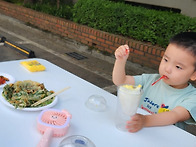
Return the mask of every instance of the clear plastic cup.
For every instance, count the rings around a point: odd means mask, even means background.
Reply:
[[[116,126],[119,130],[126,131],[127,131],[126,127],[126,123],[131,117],[132,116],[137,112],[138,106],[141,98],[142,92],[141,85],[136,86],[130,85],[122,85],[118,87],[117,94],[118,98],[117,103],[116,114],[116,118],[115,122]]]

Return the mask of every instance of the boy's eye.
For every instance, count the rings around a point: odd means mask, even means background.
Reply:
[[[169,61],[165,58],[162,59],[166,62]]]
[[[178,69],[182,69],[182,67],[178,66],[175,67]]]

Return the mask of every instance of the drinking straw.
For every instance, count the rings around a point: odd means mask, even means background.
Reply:
[[[156,84],[156,83],[167,76],[164,75],[162,76],[158,79],[158,80],[153,83],[152,82],[152,86]]]

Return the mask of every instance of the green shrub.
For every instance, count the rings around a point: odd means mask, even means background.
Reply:
[[[169,37],[170,39],[174,34],[185,31],[196,31],[196,19],[191,18],[183,15],[170,12],[166,12],[154,10],[150,10],[145,8],[132,6],[127,4],[122,3],[118,3],[112,2],[108,0],[80,0],[74,5],[73,14],[73,21],[82,24],[86,25],[93,28],[116,34],[118,34],[138,40],[143,41],[150,42],[153,44],[157,44],[164,47],[168,44]]]
[[[26,7],[33,9],[37,11],[43,12],[51,15],[63,18],[71,20],[72,18],[72,5],[62,4],[60,6],[58,10],[56,5],[54,5],[47,3],[37,3],[35,4],[25,4],[25,8]]]
[[[128,37],[141,41],[150,42],[153,44],[156,44],[162,47],[166,47],[170,38],[174,35],[180,32],[188,31],[192,31],[196,32],[196,18],[192,18],[176,13],[163,11],[151,10],[141,7],[132,6],[128,4],[123,3],[124,0],[78,0],[74,7],[70,0],[60,0],[60,6],[57,10],[56,0],[33,0],[38,2],[34,4],[25,4],[26,7],[52,15],[63,18],[71,20],[80,24],[86,25],[93,28],[107,32]],[[23,3],[23,0],[6,0],[13,3]]]

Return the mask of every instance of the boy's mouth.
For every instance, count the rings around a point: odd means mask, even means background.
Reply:
[[[162,79],[170,79],[165,75],[161,76],[164,78]]]

